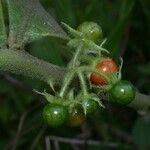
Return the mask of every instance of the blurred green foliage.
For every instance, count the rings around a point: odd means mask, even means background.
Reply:
[[[14,76],[13,75],[9,76],[1,72],[0,77],[0,149],[11,149],[13,145],[15,148],[15,140],[17,136],[18,126],[22,127],[21,128],[19,139],[17,139],[17,149],[29,149],[35,145],[35,149],[40,150],[45,149],[44,139],[45,135],[54,135],[70,137],[76,137],[86,132],[90,134],[86,137],[94,140],[109,141],[119,144],[119,149],[132,149],[137,146],[142,150],[146,150],[150,149],[149,140],[150,142],[150,133],[149,129],[150,125],[150,121],[145,121],[137,116],[137,112],[128,108],[121,108],[116,106],[108,105],[107,109],[101,110],[96,114],[88,119],[85,126],[81,128],[71,128],[65,127],[57,129],[48,129],[40,135],[40,130],[42,130],[43,125],[41,117],[41,111],[45,102],[43,98],[37,96],[31,91],[34,89],[43,90],[43,88],[47,88],[49,90],[47,86],[43,83],[22,77]],[[122,56],[124,60],[123,73],[123,78],[131,81],[142,92],[146,94],[150,94],[150,64],[149,60],[150,56],[150,0],[79,0],[40,0],[45,9],[60,23],[62,21],[75,28],[84,21],[94,21],[101,25],[104,35],[108,40],[105,46],[107,49],[111,51],[113,57],[118,60],[119,56]],[[65,66],[72,54],[64,45],[64,42],[53,38],[44,38],[26,46],[27,51],[36,56],[47,61],[61,66]],[[86,149],[90,149],[107,149],[97,146],[90,146]],[[62,149],[73,149],[66,144],[62,144]],[[40,140],[36,142],[38,136]],[[4,13],[8,13],[5,9]]]

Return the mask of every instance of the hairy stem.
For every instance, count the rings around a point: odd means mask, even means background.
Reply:
[[[66,73],[66,74],[62,85],[59,96],[62,97],[63,97],[67,89],[75,74],[73,73],[75,72],[70,72]]]
[[[79,71],[78,70],[78,74],[80,82],[81,87],[84,95],[86,96],[87,94],[87,90],[86,83],[84,79],[83,74]]]
[[[63,97],[67,89],[75,74],[74,70],[73,72],[69,71],[66,73],[66,74],[61,88],[59,96],[62,97]],[[80,53],[82,49],[82,44],[80,44],[76,51],[74,56],[71,60],[69,64],[69,68],[73,70],[74,67],[75,69],[76,65],[77,61],[78,63],[78,58]]]
[[[53,81],[60,83],[60,82],[63,78],[65,73],[65,69],[62,68],[44,61],[37,58],[31,55],[24,51],[19,51],[4,49],[6,50],[0,50],[0,71],[5,71],[9,73],[12,73],[27,76],[25,77],[29,77],[41,80],[48,83],[48,84]]]
[[[72,68],[76,66],[78,62],[78,58],[82,50],[83,46],[84,45],[80,44],[77,49],[70,63],[72,65],[70,67]]]

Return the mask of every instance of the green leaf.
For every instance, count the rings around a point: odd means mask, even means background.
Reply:
[[[2,2],[1,0],[0,1],[0,47],[2,47],[6,45],[7,37],[5,27],[3,15]]]
[[[146,116],[145,118],[139,118],[136,122],[133,129],[133,137],[134,141],[137,145],[139,149],[144,150],[149,150],[150,148],[150,116]]]
[[[58,37],[64,39],[68,39],[68,37],[61,27],[58,24],[53,18],[51,15],[46,12],[38,0],[7,0],[8,4],[10,28],[10,40],[9,38],[10,46],[15,44],[13,43],[16,43],[16,45],[21,46],[25,44],[33,41],[43,37],[49,36]]]

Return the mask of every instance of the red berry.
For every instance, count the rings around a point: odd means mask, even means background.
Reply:
[[[96,66],[96,70],[99,71],[100,71],[107,76],[111,78],[113,74],[117,72],[118,71],[118,67],[116,63],[111,59],[107,58],[109,59],[105,59],[100,63]],[[90,77],[90,80],[92,84],[97,85],[107,85],[108,83],[103,77],[94,73],[92,73]]]

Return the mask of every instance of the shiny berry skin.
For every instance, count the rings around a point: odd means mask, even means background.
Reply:
[[[86,111],[86,114],[91,114],[97,111],[99,106],[98,102],[94,101],[96,100],[90,99],[85,99],[84,101],[83,99],[82,105]]]
[[[54,127],[58,127],[64,124],[68,118],[68,111],[66,107],[61,105],[55,104],[49,104],[45,106],[43,110],[43,116],[44,120],[49,126]]]
[[[82,125],[85,121],[86,119],[85,114],[84,114],[82,109],[79,107],[74,107],[76,108],[72,108],[74,109],[70,112],[68,121],[67,125],[71,127],[78,127]]]
[[[118,82],[111,88],[110,93],[110,98],[112,102],[122,105],[127,105],[133,101],[135,97],[136,92],[134,87],[130,82],[125,80],[122,80]]]
[[[82,32],[83,36],[82,34],[83,38],[90,40],[91,40],[96,43],[100,41],[102,38],[102,30],[100,26],[96,23],[94,22],[89,22],[91,21],[87,22],[84,22],[78,26],[77,30],[81,32]]]
[[[111,78],[113,74],[118,72],[118,67],[116,63],[111,59],[107,58],[109,59],[105,59],[100,63],[96,66],[96,70],[99,71],[107,76]],[[94,73],[92,73],[90,77],[90,80],[93,85],[101,86],[103,85],[107,85],[108,83],[103,77],[98,75]]]

